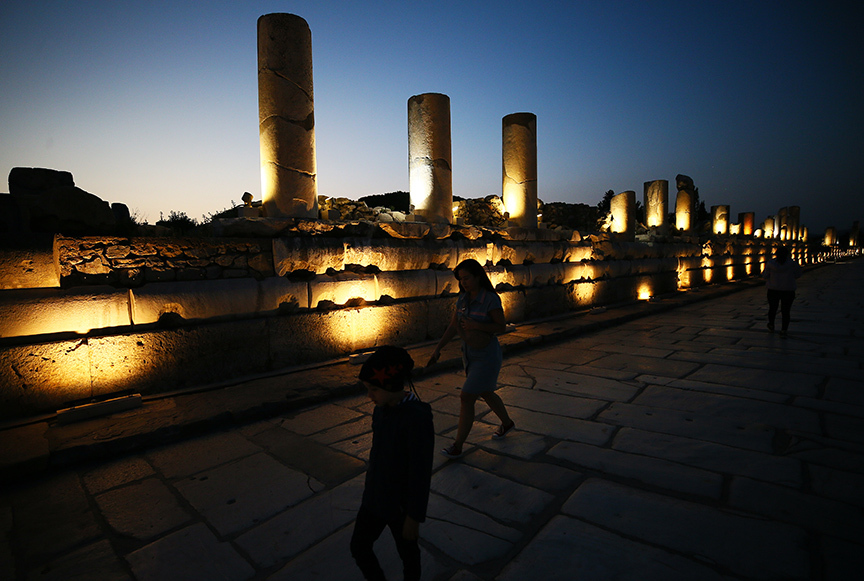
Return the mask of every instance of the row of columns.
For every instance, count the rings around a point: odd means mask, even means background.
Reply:
[[[317,170],[315,148],[311,31],[304,18],[291,14],[276,13],[261,16],[258,21],[259,126],[263,207],[266,216],[314,218],[318,215]],[[417,217],[425,221],[453,223],[453,213],[450,116],[450,98],[445,94],[427,93],[410,97],[408,101],[409,181],[410,197]],[[531,113],[515,113],[502,118],[502,199],[511,221],[524,228],[537,228],[537,165],[536,116]]]
[[[304,19],[292,14],[277,13],[260,16],[258,22],[259,125],[263,208],[266,216],[313,218],[318,216],[317,169],[315,147],[311,30]],[[437,93],[414,95],[408,101],[408,155],[410,199],[417,218],[429,222],[453,223],[450,105],[449,96]],[[537,228],[537,148],[536,115],[523,112],[505,116],[502,120],[502,200],[512,224],[529,229]],[[741,234],[788,240],[806,240],[807,229],[800,226],[800,207],[782,208],[778,214],[767,219],[756,230],[753,212],[740,213],[736,224],[730,223],[730,206],[718,205],[711,208],[712,232],[716,234]],[[644,183],[645,225],[660,232],[668,230],[668,180],[654,180]],[[675,207],[675,227],[682,232],[692,232],[695,225],[695,189],[690,177],[679,175],[676,179],[678,189]],[[635,232],[635,191],[624,191],[611,199],[612,232],[623,234]]]

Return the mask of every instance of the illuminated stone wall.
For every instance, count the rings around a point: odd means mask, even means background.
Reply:
[[[294,222],[293,235],[270,238],[194,239],[56,238],[53,262],[42,258],[31,263],[33,288],[5,288],[0,297],[0,418],[18,417],[59,409],[74,401],[128,391],[149,394],[203,385],[295,365],[336,358],[385,343],[410,344],[439,339],[454,307],[458,285],[451,268],[468,257],[483,262],[501,295],[509,323],[530,320],[580,309],[661,295],[688,288],[758,275],[777,241],[725,236],[679,238],[641,242],[606,233],[581,236],[576,232],[427,224],[342,225],[335,227]],[[800,260],[806,257],[800,244],[793,253]]]

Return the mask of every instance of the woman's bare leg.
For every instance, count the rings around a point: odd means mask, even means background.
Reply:
[[[463,392],[460,397],[461,406],[456,439],[454,445],[457,450],[461,450],[463,445],[466,440],[472,428],[475,417],[475,403],[478,397],[477,395],[469,394]]]
[[[493,391],[482,393],[480,396],[487,404],[490,408],[501,421],[503,426],[510,426],[512,422],[505,405],[503,401],[499,395]]]

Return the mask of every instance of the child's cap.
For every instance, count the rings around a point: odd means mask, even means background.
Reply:
[[[414,366],[414,361],[406,350],[402,348],[388,345],[380,347],[364,362],[359,374],[359,379],[370,383],[387,391],[397,392],[403,389],[406,380],[410,380],[412,370]]]

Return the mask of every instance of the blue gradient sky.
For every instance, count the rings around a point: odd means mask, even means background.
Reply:
[[[290,12],[304,17],[312,29],[319,194],[350,197],[407,189],[407,100],[416,93],[439,92],[451,96],[453,194],[473,198],[501,192],[501,117],[526,110],[538,116],[539,195],[542,200],[595,204],[607,190],[636,190],[640,200],[644,181],[668,178],[674,204],[674,179],[678,172],[692,176],[706,205],[730,204],[732,215],[754,210],[758,222],[787,204],[801,206],[802,222],[817,234],[830,224],[848,230],[853,220],[864,218],[861,178],[863,130],[861,15],[840,9],[855,3],[740,0],[664,2],[610,0],[557,2],[439,0],[435,2],[303,1],[162,2],[5,0],[0,7],[0,173],[19,165],[71,170],[78,186],[110,202],[122,202],[151,224],[174,209],[195,218],[230,207],[247,190],[260,200],[257,100],[256,20],[267,12]]]

